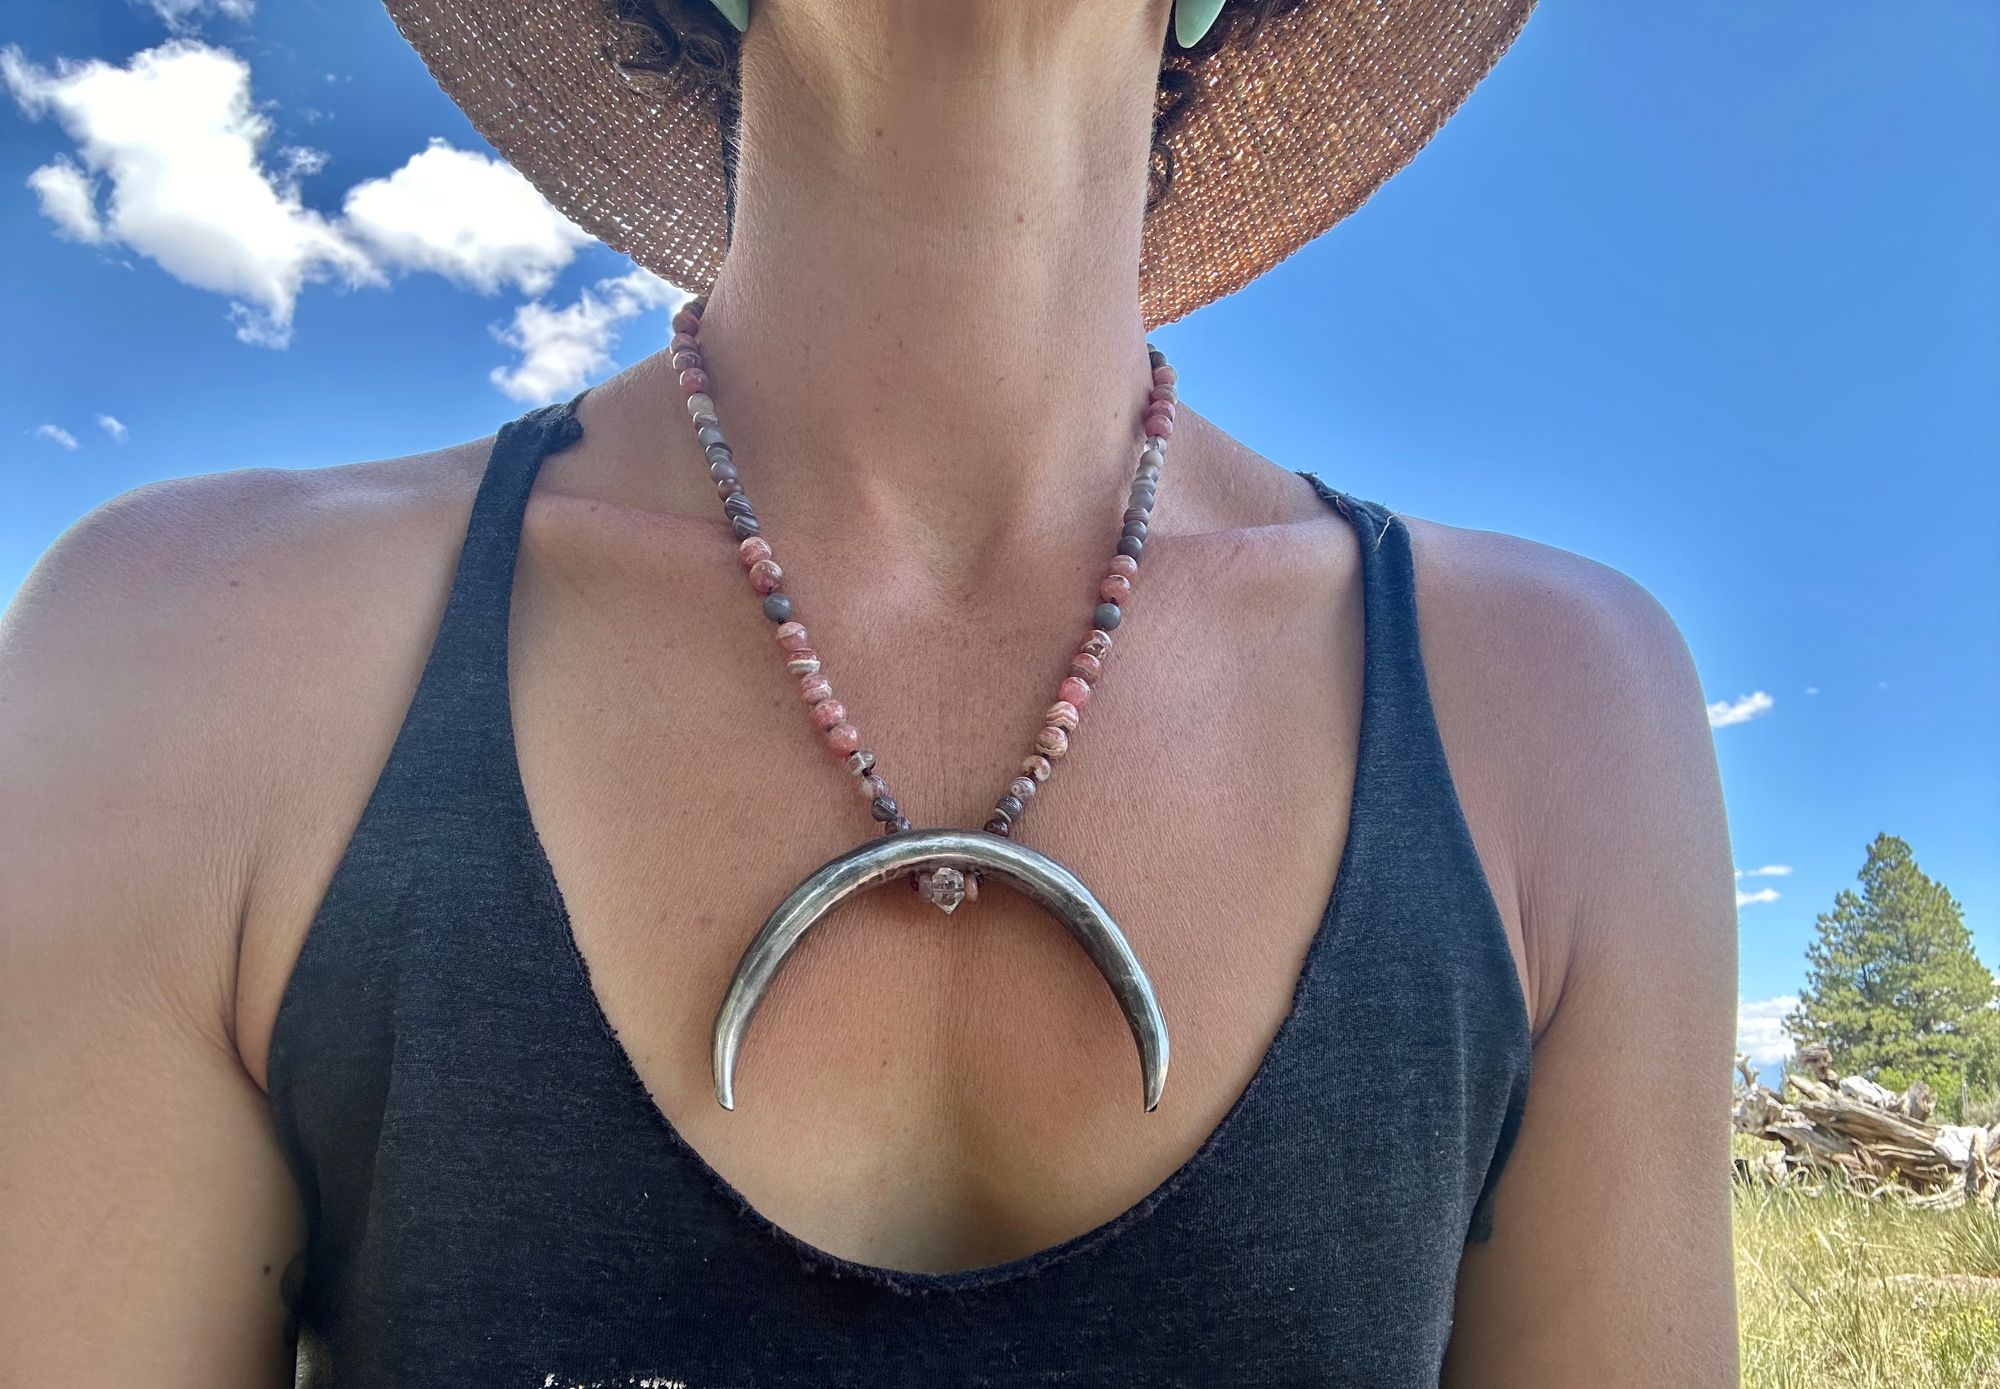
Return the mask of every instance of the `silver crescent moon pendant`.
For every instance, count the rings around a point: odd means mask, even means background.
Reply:
[[[982,874],[1002,879],[1048,910],[1082,946],[1113,992],[1125,1016],[1140,1054],[1145,1111],[1152,1112],[1159,1103],[1168,1069],[1169,1047],[1165,1022],[1149,980],[1118,926],[1078,876],[1052,858],[991,832],[931,828],[884,836],[829,861],[795,888],[771,914],[744,951],[713,1023],[712,1054],[716,1096],[723,1109],[733,1109],[733,1069],[750,1019],[788,955],[820,919],[845,899],[910,874],[930,873],[951,883],[953,874]],[[932,887],[932,900],[948,913],[958,904],[959,892]]]

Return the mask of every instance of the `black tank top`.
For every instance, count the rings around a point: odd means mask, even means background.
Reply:
[[[300,1314],[300,1383],[309,1386],[479,1386],[483,1389],[829,1389],[834,1386],[1231,1385],[1436,1386],[1452,1320],[1455,1278],[1465,1240],[1488,1237],[1491,1191],[1515,1139],[1528,1084],[1529,1030],[1515,963],[1447,770],[1419,654],[1410,539],[1394,516],[1303,474],[1360,536],[1366,634],[1363,708],[1350,825],[1330,901],[1304,958],[1291,1007],[1249,1084],[1196,1153],[1141,1201],[1084,1235],[1004,1264],[939,1275],[889,1270],[834,1257],[772,1225],[699,1156],[657,1109],[601,1012],[524,798],[508,697],[508,615],[523,513],[542,460],[581,436],[574,401],[530,411],[498,433],[473,508],[448,603],[406,719],[308,933],[275,1019],[267,1076],[275,1120],[309,1212],[309,1245]],[[762,911],[745,902],[746,941]]]

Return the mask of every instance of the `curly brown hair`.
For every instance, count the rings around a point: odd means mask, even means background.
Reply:
[[[740,114],[739,35],[708,0],[606,0],[625,41],[625,52],[614,59],[628,81],[643,89],[648,81],[672,72],[693,73],[716,91],[725,182],[726,213],[733,224],[738,118]],[[1252,42],[1267,18],[1295,10],[1305,0],[1227,0],[1216,22],[1196,47],[1185,51],[1170,43],[1163,52],[1155,104],[1146,207],[1148,213],[1164,198],[1174,178],[1174,156],[1169,140],[1197,96],[1199,68],[1208,57],[1228,47]]]

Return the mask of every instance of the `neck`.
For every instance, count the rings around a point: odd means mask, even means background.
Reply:
[[[701,341],[715,372],[717,405],[759,499],[869,528],[881,540],[949,524],[961,543],[1017,539],[1095,497],[1113,511],[1136,458],[1139,416],[1149,383],[1137,289],[1155,80],[1166,20],[1164,0],[1144,5],[1023,3],[952,5],[894,0],[842,9],[837,28],[824,7],[767,4],[744,36],[741,143],[733,240],[708,301]]]

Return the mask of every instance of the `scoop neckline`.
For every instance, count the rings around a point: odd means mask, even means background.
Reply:
[[[1243,1088],[1193,1152],[1153,1188],[1119,1212],[1085,1231],[1011,1260],[941,1272],[907,1270],[850,1259],[816,1245],[772,1220],[705,1158],[658,1103],[606,1013],[576,935],[568,904],[529,802],[520,763],[510,677],[512,585],[519,558],[517,545],[499,588],[498,651],[501,772],[528,845],[533,882],[554,915],[574,971],[571,977],[595,1019],[612,1064],[673,1150],[685,1156],[726,1204],[754,1230],[800,1256],[810,1272],[862,1281],[902,1295],[971,1291],[1017,1282],[1088,1251],[1110,1245],[1169,1202],[1238,1127],[1239,1118],[1277,1068],[1283,1048],[1297,1028],[1303,1000],[1334,927],[1360,841],[1357,818],[1367,765],[1374,755],[1371,738],[1378,722],[1370,692],[1373,663],[1367,638],[1370,568],[1364,557],[1357,571],[1362,585],[1363,681],[1355,769],[1349,796],[1347,826],[1331,890],[1304,955],[1285,1014]],[[580,396],[562,406],[531,463],[535,473],[548,454],[573,444],[583,433],[574,411]],[[1350,523],[1364,549],[1360,503],[1306,470],[1294,470],[1331,507]]]

